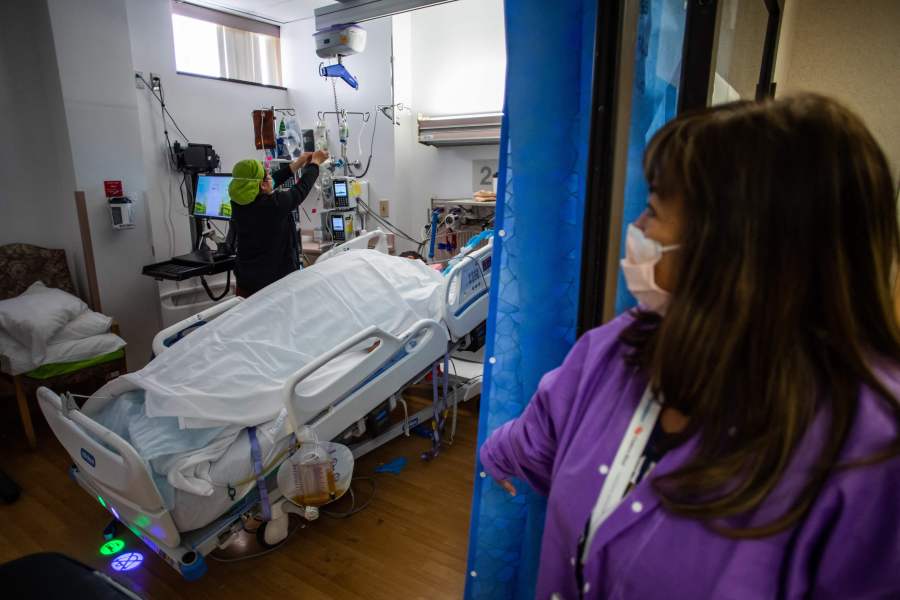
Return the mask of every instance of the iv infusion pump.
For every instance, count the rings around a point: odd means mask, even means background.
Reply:
[[[356,209],[360,200],[368,207],[368,182],[364,180],[351,177],[335,177],[332,181],[332,187],[334,202],[334,208],[341,210]]]
[[[323,218],[327,218],[326,227],[331,233],[332,240],[336,243],[344,242],[356,237],[359,226],[359,218],[358,209],[360,201],[364,204],[364,208],[368,206],[368,182],[354,177],[334,177],[331,184],[333,207]]]
[[[355,211],[346,211],[344,212],[332,212],[330,215],[332,238],[334,242],[343,242],[354,238],[354,225]]]

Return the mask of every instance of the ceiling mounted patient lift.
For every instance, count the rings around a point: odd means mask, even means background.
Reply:
[[[352,88],[358,90],[359,86],[358,80],[347,70],[342,61],[344,57],[359,53],[364,50],[366,41],[366,30],[355,24],[344,24],[334,26],[314,33],[317,55],[321,58],[336,58],[338,63],[329,65],[319,64],[319,74],[324,77],[340,78]]]

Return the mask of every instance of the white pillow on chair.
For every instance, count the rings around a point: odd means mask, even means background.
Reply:
[[[48,346],[58,343],[80,340],[94,336],[102,335],[108,333],[111,327],[112,322],[112,318],[103,314],[88,310],[76,317],[62,328],[48,343]]]
[[[45,356],[48,342],[70,322],[79,315],[89,310],[86,304],[78,298],[61,290],[47,287],[41,282],[36,282],[18,297],[0,301],[0,329],[30,351],[32,359],[36,364],[42,362]]]

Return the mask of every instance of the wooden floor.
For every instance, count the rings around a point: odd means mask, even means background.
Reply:
[[[145,565],[126,576],[131,587],[145,598],[223,598],[382,599],[458,599],[463,594],[477,422],[477,416],[462,408],[455,443],[430,464],[419,460],[419,453],[431,446],[429,441],[420,437],[399,438],[358,461],[353,475],[371,475],[377,465],[404,455],[409,463],[399,475],[377,474],[377,489],[371,504],[362,512],[347,519],[322,518],[295,532],[281,548],[265,556],[228,564],[208,560],[209,572],[200,581],[188,583],[126,531],[121,536],[129,547],[146,555]],[[0,505],[0,563],[39,551],[59,551],[110,574],[109,559],[99,554],[103,528],[110,520],[109,514],[66,475],[71,461],[34,405],[39,450],[28,452],[13,398],[0,396],[0,467],[23,488],[22,497],[13,505]],[[357,483],[361,499],[367,495],[368,485]]]

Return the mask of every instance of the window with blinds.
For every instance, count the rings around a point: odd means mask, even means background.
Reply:
[[[179,1],[173,1],[171,5],[176,64],[176,70],[180,73],[269,86],[282,87],[279,27],[265,23]]]

